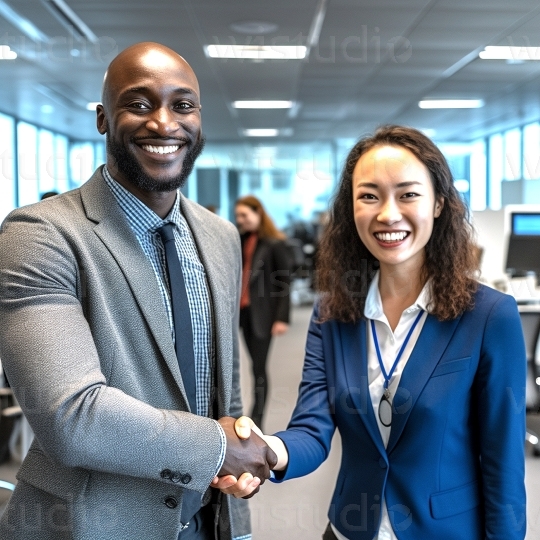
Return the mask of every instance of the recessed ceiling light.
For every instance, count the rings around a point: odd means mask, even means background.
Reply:
[[[258,128],[254,129],[246,129],[242,130],[241,134],[245,136],[254,137],[271,137],[282,136],[287,137],[293,135],[293,129],[291,128],[273,129],[275,128]]]
[[[480,108],[484,106],[484,101],[480,99],[430,99],[428,100],[423,100],[418,103],[419,107],[423,109],[444,109],[467,108]]]
[[[231,24],[230,27],[233,31],[244,34],[255,35],[260,35],[267,34],[275,32],[278,28],[278,24],[261,21],[244,21]]]
[[[1,45],[0,48],[0,60],[13,60],[17,58],[17,54],[14,50],[13,52],[8,45]]]
[[[295,103],[291,101],[267,100],[249,100],[247,101],[234,101],[232,105],[234,108],[241,109],[290,109]]]
[[[218,44],[216,45],[207,45],[204,47],[207,55],[212,58],[233,59],[243,59],[266,60],[270,59],[291,60],[299,60],[305,58],[307,48],[304,46],[282,46],[274,45],[270,46],[258,45],[250,45]]]
[[[52,105],[48,104],[43,104],[40,108],[41,112],[44,114],[50,114],[54,112],[54,108]]]
[[[280,130],[276,129],[244,129],[242,133],[246,136],[255,137],[273,137],[278,136]]]
[[[479,52],[479,56],[481,59],[504,60],[525,61],[529,60],[536,61],[540,60],[540,47],[527,47],[505,46],[486,46],[484,51]]]
[[[97,107],[101,102],[90,102],[86,104],[86,109],[90,111],[95,111]]]

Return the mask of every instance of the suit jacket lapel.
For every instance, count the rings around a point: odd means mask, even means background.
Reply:
[[[428,315],[416,344],[402,374],[399,386],[394,397],[391,433],[387,447],[387,454],[391,452],[396,445],[402,433],[419,396],[441,358],[456,329],[461,317],[450,321],[440,322],[435,317]]]
[[[386,453],[372,405],[369,389],[367,362],[366,321],[362,319],[358,324],[348,324],[342,326],[344,371],[346,376],[348,392],[368,432],[382,454]]]
[[[109,251],[121,269],[139,306],[139,307],[174,378],[181,390],[187,407],[187,397],[185,393],[170,330],[170,325],[153,269],[117,203],[102,177],[100,172],[96,171],[92,178],[81,187],[81,196],[88,218],[96,223],[94,231]]]
[[[215,359],[229,359],[234,357],[231,326],[235,322],[231,320],[229,305],[230,297],[225,293],[231,288],[225,278],[229,273],[229,269],[223,267],[223,261],[227,259],[221,252],[228,248],[216,242],[209,232],[207,226],[194,203],[182,196],[181,201],[181,210],[188,224],[196,244],[198,253],[205,270],[210,291],[210,296],[212,304],[214,339],[216,346]],[[231,402],[232,370],[227,367],[230,363],[218,360],[216,365],[219,387],[220,407]]]

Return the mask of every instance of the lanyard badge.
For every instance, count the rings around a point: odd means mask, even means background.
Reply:
[[[386,427],[390,427],[392,422],[392,396],[389,388],[389,384],[395,370],[415,328],[424,312],[423,310],[420,310],[411,327],[401,347],[389,373],[387,375],[382,359],[376,331],[374,320],[370,320],[373,339],[380,368],[384,378],[383,394],[379,403],[378,414],[381,424]]]

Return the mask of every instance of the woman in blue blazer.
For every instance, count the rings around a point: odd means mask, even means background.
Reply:
[[[275,482],[310,474],[326,459],[335,428],[342,437],[342,461],[329,513],[330,522],[324,540],[420,540],[516,540],[525,538],[524,440],[525,436],[524,394],[526,365],[523,335],[514,299],[480,284],[475,279],[477,264],[466,208],[455,188],[447,162],[435,145],[418,130],[386,125],[370,137],[360,140],[349,154],[333,205],[331,219],[322,241],[319,268],[320,297],[309,328],[303,374],[298,402],[287,430],[265,438],[279,456]],[[233,479],[220,479],[220,487],[237,496],[248,496],[259,483],[245,474],[233,485]],[[246,422],[238,421],[239,435]]]

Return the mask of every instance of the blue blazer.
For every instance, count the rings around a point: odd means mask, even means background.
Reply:
[[[335,427],[339,430],[342,440],[342,461],[328,516],[336,528],[350,540],[371,540],[376,536],[380,523],[381,502],[384,496],[396,537],[401,540],[435,539],[440,540],[516,540],[524,538],[526,530],[524,468],[526,355],[520,319],[514,299],[480,284],[473,309],[454,320],[441,322],[429,314],[403,373],[394,401],[391,434],[386,450],[383,445],[369,395],[367,369],[367,329],[365,320],[350,324],[331,321],[319,324],[317,306],[308,333],[305,361],[297,405],[287,430],[276,434],[284,441],[289,453],[289,466],[275,480],[280,481],[305,475],[316,469],[327,457]]]

